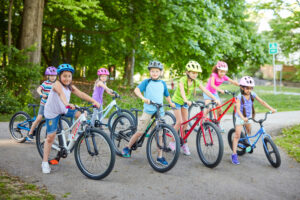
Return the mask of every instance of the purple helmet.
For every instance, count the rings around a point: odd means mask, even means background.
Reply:
[[[100,68],[99,70],[98,68],[97,74],[98,76],[103,75],[109,75],[109,71],[105,68]]]
[[[46,69],[45,74],[46,75],[55,75],[56,77],[57,73],[57,69],[55,67],[51,66],[50,66]]]

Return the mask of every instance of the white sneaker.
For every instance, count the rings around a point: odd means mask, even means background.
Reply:
[[[184,154],[188,156],[192,154],[190,153],[188,145],[186,143],[184,144],[183,144],[181,148]]]
[[[45,175],[46,174],[50,173],[51,169],[48,162],[42,162],[41,168],[42,166],[42,171]]]
[[[169,148],[173,151],[175,151],[176,146],[175,148],[175,142],[170,142],[169,144]]]

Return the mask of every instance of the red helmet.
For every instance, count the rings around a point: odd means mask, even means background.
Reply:
[[[99,70],[98,68],[97,74],[98,76],[103,75],[109,75],[109,71],[105,68],[100,68]]]

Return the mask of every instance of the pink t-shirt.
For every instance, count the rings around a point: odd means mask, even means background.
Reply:
[[[216,87],[220,86],[224,81],[228,81],[229,78],[226,75],[221,78],[219,78],[218,74],[214,73],[212,73],[207,83],[206,88],[207,89],[212,93],[214,94],[218,92],[213,88],[211,86],[211,77],[213,76],[215,78],[215,82],[214,83]]]

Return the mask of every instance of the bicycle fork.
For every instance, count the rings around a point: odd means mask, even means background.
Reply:
[[[95,135],[91,133],[89,126],[84,133],[84,139],[86,143],[87,150],[88,152],[91,156],[98,155],[99,153],[96,143],[95,139]],[[88,138],[90,137],[92,141],[92,145],[94,146],[94,152],[92,152],[90,143]]]

